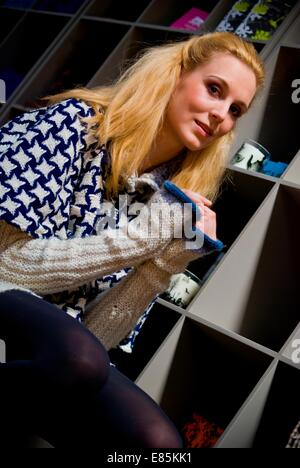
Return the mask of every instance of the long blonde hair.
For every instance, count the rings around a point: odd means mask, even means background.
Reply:
[[[69,98],[83,99],[93,107],[95,115],[84,120],[89,123],[89,130],[98,140],[99,146],[105,144],[111,155],[112,170],[106,184],[107,196],[114,196],[118,193],[121,179],[139,171],[158,133],[162,127],[168,103],[176,86],[182,70],[193,70],[196,66],[208,62],[215,52],[223,52],[232,54],[252,69],[256,77],[257,91],[263,87],[265,75],[264,65],[252,44],[229,32],[215,32],[193,37],[186,40],[147,48],[120,76],[114,83],[108,86],[99,86],[91,89],[79,87],[51,96],[44,96],[51,104]],[[177,185],[200,193],[213,201],[217,198],[220,186],[225,177],[229,153],[235,132],[231,132],[215,140],[207,147],[199,151],[187,151],[178,169],[171,179]]]

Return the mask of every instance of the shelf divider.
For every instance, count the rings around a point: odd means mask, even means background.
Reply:
[[[269,393],[277,367],[277,362],[275,361],[249,397],[241,409],[232,421],[220,439],[216,447],[220,449],[229,448],[251,448],[254,442],[255,438],[261,419],[268,397]]]
[[[154,357],[150,360],[148,364],[135,382],[138,386],[148,394],[159,404],[163,395],[170,368],[171,368],[174,356],[181,334],[185,319],[185,317],[181,317],[177,324],[175,326],[172,332],[166,339],[157,352]]]
[[[294,183],[298,185],[300,185],[300,149],[297,154],[283,176],[283,180],[289,182]],[[299,112],[300,110],[300,103],[299,105]],[[299,141],[299,145],[300,147],[300,143]]]

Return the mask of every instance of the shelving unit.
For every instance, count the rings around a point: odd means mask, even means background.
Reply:
[[[295,360],[295,344],[300,338],[300,327],[298,283],[300,259],[296,243],[300,236],[300,223],[297,214],[300,207],[300,149],[298,134],[300,105],[292,101],[293,81],[300,78],[300,2],[296,2],[293,8],[269,42],[258,41],[254,44],[264,61],[267,72],[266,86],[250,111],[238,124],[232,157],[246,138],[252,138],[268,148],[273,160],[288,163],[287,169],[280,179],[228,165],[231,182],[225,185],[214,207],[218,221],[218,236],[227,246],[221,258],[216,254],[191,263],[188,269],[204,280],[201,289],[185,310],[158,298],[139,335],[132,355],[119,350],[110,350],[110,357],[120,370],[157,401],[180,429],[194,411],[221,426],[224,432],[216,447],[285,447],[291,432],[300,418],[298,399],[300,387],[300,363]],[[0,71],[11,66],[23,79],[9,92],[7,103],[0,108],[0,124],[40,104],[39,97],[78,85],[95,86],[112,82],[131,59],[147,46],[213,31],[235,2],[231,0],[212,1],[172,0],[142,0],[136,3],[111,0],[59,2],[66,5],[66,11],[55,10],[56,1],[37,0],[28,8],[6,8],[0,0]],[[173,22],[192,7],[198,7],[211,13],[199,31],[191,33],[169,27]]]

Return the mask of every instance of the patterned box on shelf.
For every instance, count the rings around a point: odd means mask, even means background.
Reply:
[[[288,0],[284,2],[280,2],[277,0],[261,0],[255,4],[245,19],[238,27],[235,31],[235,34],[246,39],[268,41],[273,35],[277,29],[291,10],[295,3],[295,0]]]
[[[251,0],[243,1],[239,0],[234,4],[232,8],[218,25],[215,31],[224,32],[222,31],[229,32],[234,32],[238,27],[244,20],[253,7],[257,2],[257,0]]]
[[[173,23],[171,25],[172,28],[187,30],[193,31],[197,31],[205,21],[209,14],[208,12],[201,10],[197,8],[193,8],[188,11],[188,12],[178,19]]]

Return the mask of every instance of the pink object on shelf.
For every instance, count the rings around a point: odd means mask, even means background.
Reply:
[[[202,24],[206,19],[209,15],[209,13],[204,11],[197,8],[192,8],[185,14],[173,23],[172,22],[171,27],[178,29],[182,29],[195,31],[199,29]]]

